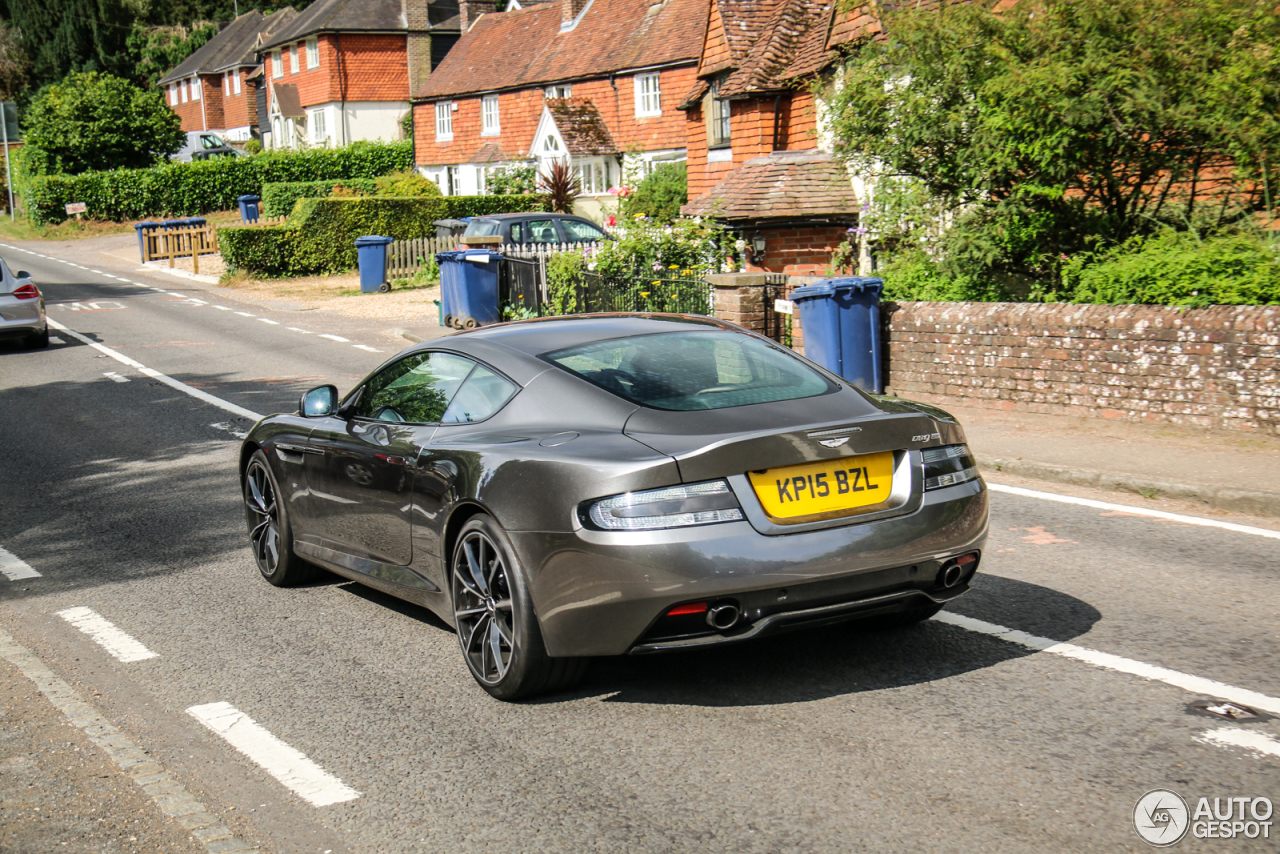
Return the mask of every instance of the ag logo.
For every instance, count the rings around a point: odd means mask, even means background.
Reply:
[[[1147,792],[1137,803],[1132,814],[1135,828],[1144,841],[1156,847],[1167,847],[1178,843],[1186,835],[1189,825],[1189,811],[1186,803],[1181,796],[1169,790],[1157,789]]]
[[[841,446],[848,442],[849,438],[848,436],[844,436],[818,440],[820,445],[829,448],[836,448]]]

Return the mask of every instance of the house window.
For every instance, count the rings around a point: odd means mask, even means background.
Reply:
[[[197,78],[193,78],[191,82],[191,101],[199,101],[201,97],[201,81]]]
[[[179,91],[182,104],[183,103],[187,103],[189,98],[188,95],[188,85],[186,81],[182,81],[179,85]]]
[[[232,81],[233,92],[236,96],[241,94],[241,80],[239,70],[233,72]]]
[[[553,155],[559,155],[561,150],[559,142],[557,138],[554,134],[550,134],[544,139],[543,148],[543,152]]]
[[[435,106],[436,132],[436,138],[437,142],[451,141],[453,137],[452,120],[452,102],[438,102]]]
[[[599,158],[579,162],[576,167],[583,194],[588,195],[600,195],[606,193],[609,186],[609,169],[608,162]]]
[[[169,100],[171,106],[176,106],[179,102],[178,88],[177,84],[170,84],[169,89]]]
[[[307,69],[314,69],[319,67],[320,63],[320,59],[318,45],[318,40],[315,36],[306,40],[306,65]]]
[[[299,73],[300,69],[300,63],[299,58],[304,48],[302,43],[299,43],[296,48],[289,51],[290,59],[291,74],[295,75]]]
[[[571,85],[565,84],[557,85],[548,86],[545,91],[545,96],[547,99],[562,98],[567,98],[571,97]]]
[[[281,52],[278,50],[272,52],[271,56],[272,74],[273,78],[279,78],[283,76],[283,65]]]
[[[719,81],[714,81],[708,94],[709,110],[707,131],[708,137],[708,147],[713,148],[731,145],[730,120],[730,102],[719,97]]]
[[[312,143],[323,144],[328,141],[327,123],[327,110],[318,110],[309,113],[308,120],[310,132],[310,138]]]
[[[224,73],[223,86],[224,96],[230,96],[230,73]]]
[[[489,135],[496,135],[500,133],[499,100],[497,95],[483,96],[482,103],[482,134]]]
[[[659,73],[638,74],[635,79],[636,93],[636,117],[656,116],[661,115]]]

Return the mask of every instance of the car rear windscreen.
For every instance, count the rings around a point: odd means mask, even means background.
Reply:
[[[492,220],[485,220],[473,219],[468,224],[464,233],[465,236],[491,236],[500,234],[500,222]]]
[[[707,410],[812,397],[836,390],[836,386],[781,346],[739,333],[727,331],[663,333],[606,340],[541,354],[542,359],[635,403],[663,410]]]

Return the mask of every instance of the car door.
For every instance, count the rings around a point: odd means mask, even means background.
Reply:
[[[559,224],[564,233],[566,243],[589,243],[607,240],[608,236],[600,229],[591,223],[577,220],[561,219]]]
[[[322,538],[324,548],[401,567],[412,562],[413,489],[418,456],[436,430],[454,395],[476,363],[452,352],[430,351],[411,354],[389,364],[367,380],[338,414],[318,419],[309,440],[306,467],[314,534]]]

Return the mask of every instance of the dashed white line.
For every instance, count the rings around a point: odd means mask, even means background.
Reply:
[[[1027,489],[988,482],[988,488],[992,491],[1111,511],[1130,513],[1199,526],[1214,527],[1235,532],[1280,539],[1280,532],[1211,519],[1176,514],[1154,509],[1112,503]]]
[[[933,620],[950,624],[976,632],[993,636],[1038,652],[1046,652],[1074,659],[1102,668],[1130,674],[1146,679],[1161,682],[1194,693],[1207,695],[1263,710],[1273,714],[1280,714],[1280,699],[1212,680],[1059,641],[1036,636],[1017,630],[943,610]]]
[[[207,728],[224,739],[235,748],[300,797],[317,807],[339,803],[359,798],[361,793],[347,786],[338,778],[327,772],[301,752],[277,738],[247,715],[224,701],[190,707],[185,711]]]
[[[216,304],[212,307],[219,310],[229,311],[233,310],[230,307]]]
[[[1276,757],[1280,757],[1280,741],[1260,732],[1236,728],[1224,728],[1205,732],[1199,739],[1205,742],[1239,747]]]
[[[122,376],[116,372],[104,372],[104,376],[118,383],[126,383],[130,381],[127,377]]]
[[[75,607],[55,613],[73,626],[86,634],[120,662],[129,663],[159,657],[155,653],[94,611],[86,607]]]
[[[258,321],[266,323],[272,325],[279,325],[279,322],[271,319],[258,317]]]
[[[356,344],[352,347],[359,349],[369,352],[378,353],[385,352],[367,345],[360,344]]]
[[[287,330],[297,332],[304,334],[312,334],[310,331],[295,327],[286,327]]]
[[[240,316],[252,318],[256,316],[250,313],[241,311],[237,311],[234,313]]]
[[[160,381],[179,391],[255,422],[263,418],[260,414],[188,385],[148,367],[114,350],[88,338],[51,319],[47,322],[53,327],[88,345],[147,376]]]
[[[15,581],[40,577],[42,576],[28,564],[0,546],[0,571],[9,581]]]
[[[176,297],[185,299],[187,296],[186,294],[175,292],[166,292],[170,295]]]
[[[350,343],[349,339],[336,335],[323,333],[318,336],[324,338],[341,343]]]

